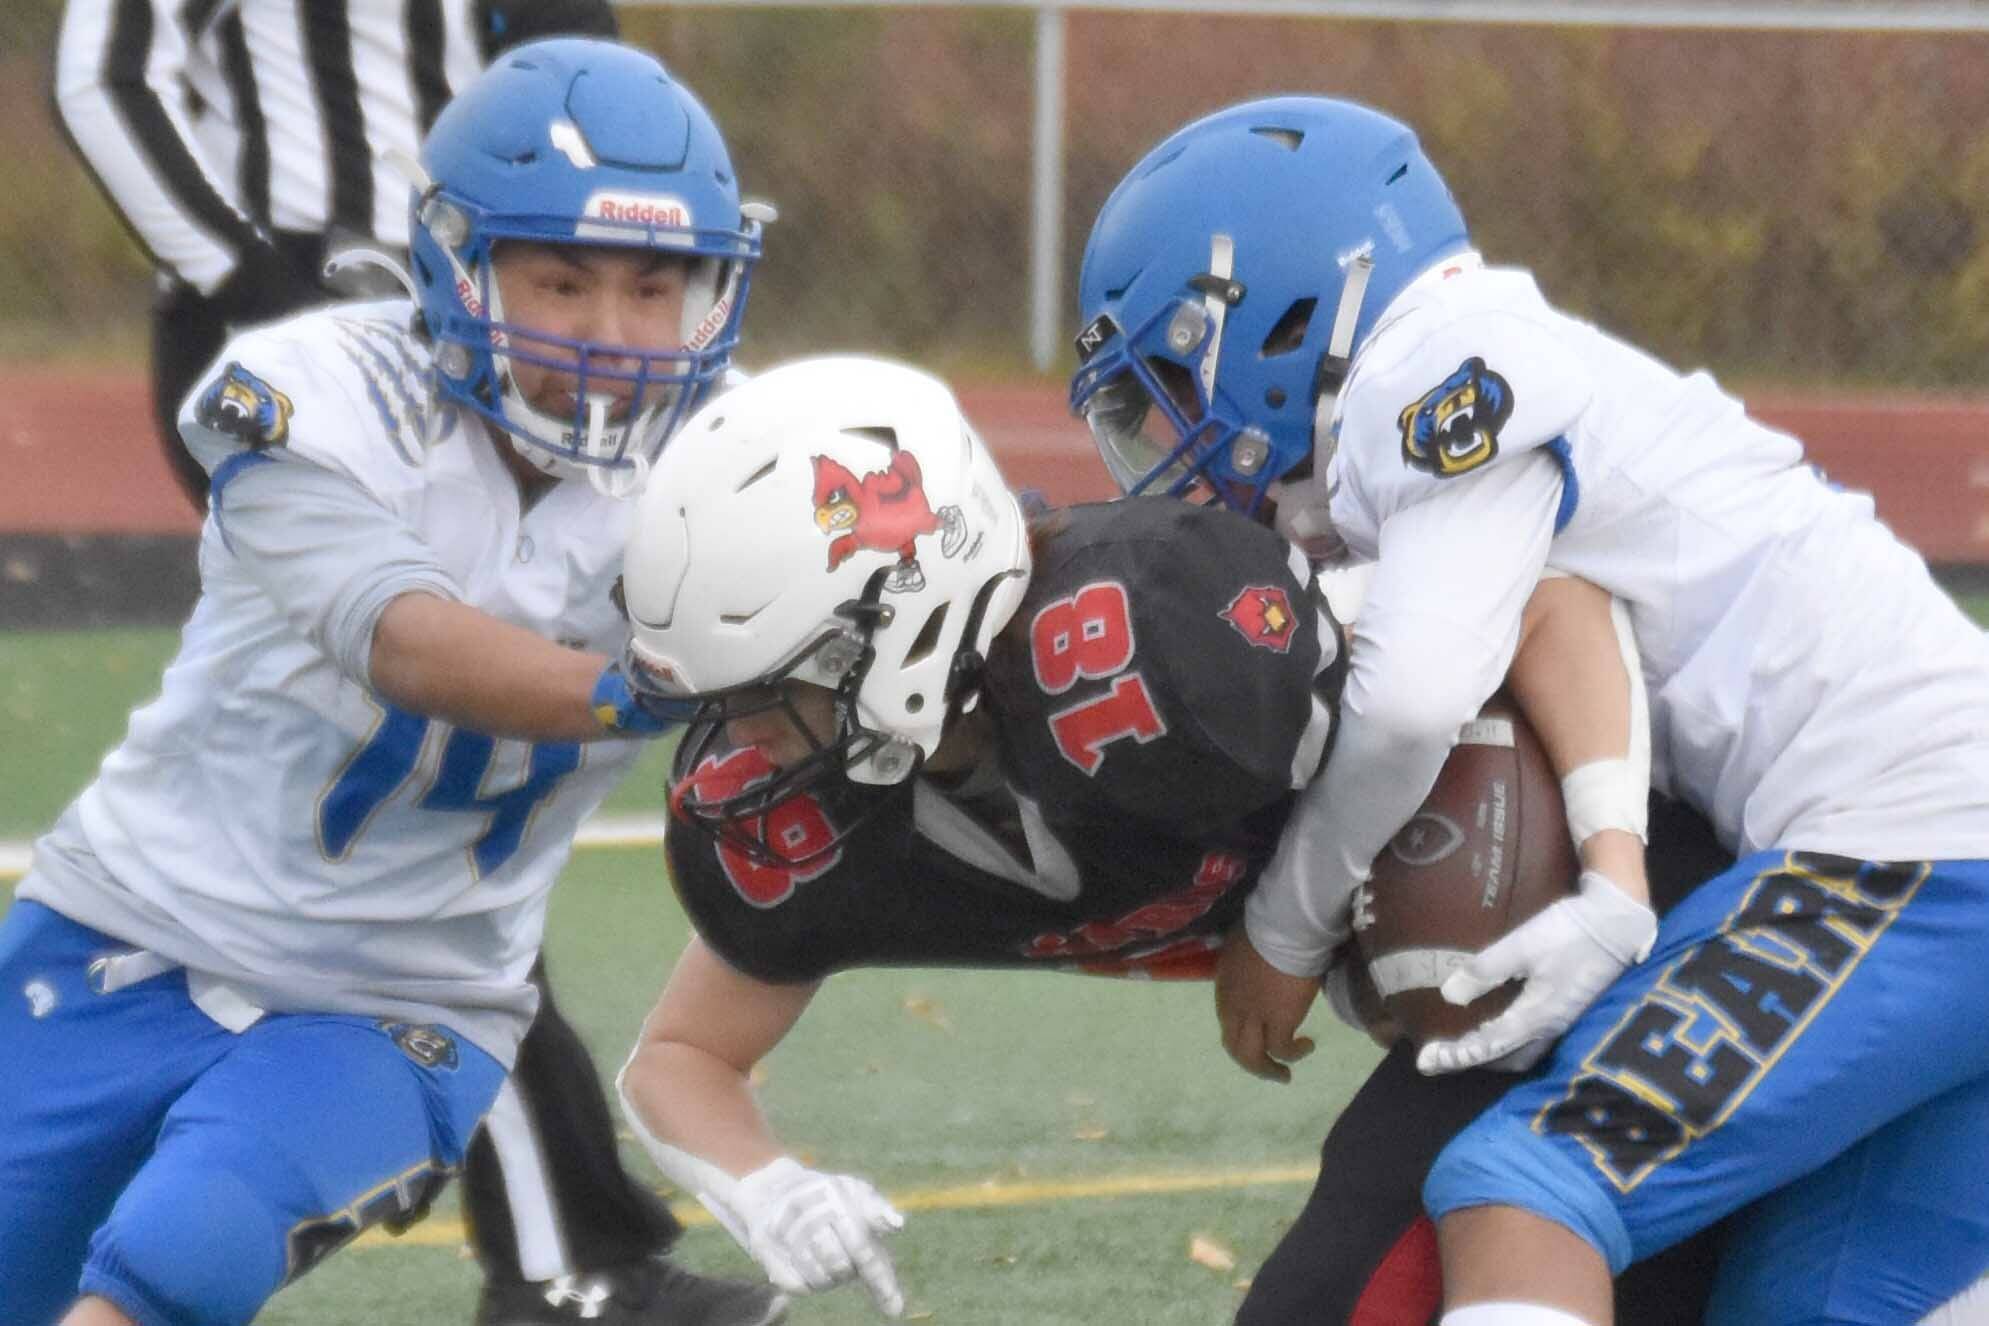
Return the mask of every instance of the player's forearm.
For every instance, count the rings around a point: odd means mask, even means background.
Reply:
[[[645,1135],[652,1155],[666,1171],[682,1168],[673,1156],[669,1165],[658,1151],[658,1144],[693,1157],[736,1179],[752,1172],[786,1153],[755,1101],[747,1075],[693,1045],[645,1039],[624,1069],[620,1081],[624,1110]],[[681,1184],[688,1176],[679,1172],[671,1176]]]
[[[408,593],[391,600],[375,623],[369,667],[371,684],[381,695],[404,710],[493,736],[529,741],[586,741],[608,736],[591,705],[594,686],[608,660],[602,655],[564,647],[467,605],[424,593]]]
[[[696,935],[682,953],[619,1080],[625,1111],[666,1173],[687,1158],[738,1179],[783,1154],[780,1144],[766,1123],[752,1092],[749,1073],[790,1032],[814,994],[814,984],[772,984],[735,969]]]
[[[1649,782],[1648,738],[1638,730],[1647,723],[1641,696],[1641,674],[1625,611],[1615,608],[1605,590],[1570,576],[1544,580],[1529,601],[1508,685],[1540,739],[1569,804],[1570,825],[1584,868],[1598,870],[1640,902],[1648,899],[1643,852],[1643,820]]]
[[[1558,575],[1542,580],[1526,605],[1520,642],[1508,678],[1508,687],[1528,717],[1558,775],[1598,759],[1623,757],[1629,749],[1629,683],[1611,617],[1610,594],[1589,582],[1571,576]]]
[[[1340,727],[1326,770],[1301,793],[1272,861],[1245,908],[1249,938],[1265,961],[1290,976],[1319,975],[1349,932],[1353,891],[1367,879],[1372,861],[1426,797],[1463,722],[1473,716],[1492,687],[1465,670],[1402,659],[1378,637],[1357,631],[1353,669],[1343,701]],[[1454,661],[1457,651],[1443,650],[1436,657]]]
[[[1327,768],[1302,794],[1272,862],[1246,908],[1248,934],[1260,957],[1287,975],[1317,975],[1349,930],[1351,895],[1367,879],[1373,859],[1423,802],[1463,724],[1475,716],[1503,679],[1516,647],[1523,610],[1544,565],[1562,482],[1557,468],[1543,455],[1504,474],[1475,475],[1464,487],[1433,495],[1386,518],[1380,531],[1380,554],[1354,627],[1340,724]]]

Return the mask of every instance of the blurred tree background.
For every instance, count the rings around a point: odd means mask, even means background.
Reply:
[[[1535,268],[1551,298],[1644,343],[1668,360],[1746,380],[1837,387],[1982,387],[1989,373],[1989,36],[1566,28],[1077,12],[1067,16],[1065,287],[1071,288],[1089,221],[1111,185],[1148,146],[1192,116],[1249,96],[1313,90],[1363,99],[1416,124],[1491,259]],[[749,321],[753,359],[830,347],[894,351],[952,371],[1025,371],[1033,16],[1021,9],[786,8],[638,5],[622,11],[628,37],[660,54],[705,100],[727,132],[748,193],[779,204]],[[0,8],[0,115],[10,127],[18,183],[0,193],[0,351],[13,357],[140,352],[148,270],[70,152],[49,112],[48,87],[59,0],[15,0]]]

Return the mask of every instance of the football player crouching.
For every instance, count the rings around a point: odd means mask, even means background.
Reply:
[[[1274,531],[1227,509],[1154,499],[1072,506],[1029,520],[944,384],[902,364],[839,356],[771,369],[697,414],[660,458],[625,557],[626,672],[637,693],[695,709],[673,769],[668,851],[676,888],[696,929],[619,1080],[627,1115],[662,1170],[705,1204],[782,1288],[804,1293],[859,1279],[887,1316],[905,1305],[885,1240],[903,1219],[868,1181],[805,1167],[774,1136],[747,1086],[751,1068],[791,1031],[822,981],[840,969],[886,964],[1205,976],[1275,848],[1296,794],[1314,778],[1330,747],[1341,703],[1346,643],[1304,554]],[[1621,662],[1606,603],[1548,594],[1542,603],[1573,612],[1599,658]]]

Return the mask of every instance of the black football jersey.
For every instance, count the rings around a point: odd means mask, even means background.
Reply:
[[[956,789],[925,775],[899,786],[821,785],[769,812],[767,830],[791,849],[854,823],[859,826],[831,851],[796,868],[764,864],[678,821],[667,843],[677,893],[700,933],[729,964],[768,982],[808,981],[842,968],[881,965],[1049,966],[1148,976],[1207,975],[1222,934],[1239,919],[1244,898],[1272,853],[1296,789],[1316,772],[1328,749],[1344,667],[1344,641],[1301,555],[1277,535],[1228,510],[1148,497],[1055,511],[1037,529],[1034,577],[1018,612],[989,648],[981,702],[992,717],[998,762]],[[739,779],[756,750],[711,753],[688,776]]]

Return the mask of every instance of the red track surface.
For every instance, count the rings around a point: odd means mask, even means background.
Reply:
[[[140,373],[115,374],[0,366],[0,533],[192,532],[197,524],[173,485],[152,435],[147,381]],[[1881,514],[1933,562],[1989,565],[1989,400],[1763,398],[1751,402],[1755,415],[1804,439],[1811,457],[1839,483],[1876,494]],[[963,388],[962,401],[1018,485],[1037,487],[1059,502],[1110,496],[1110,485],[1080,425],[1067,415],[1059,387],[1030,383]]]

